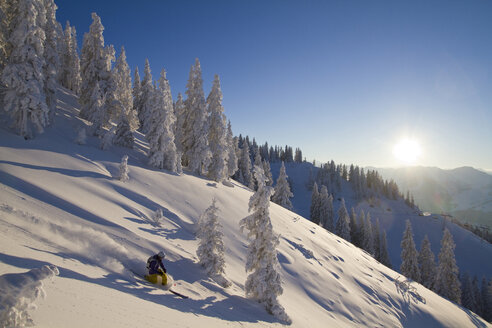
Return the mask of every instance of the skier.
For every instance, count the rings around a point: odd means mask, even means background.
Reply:
[[[155,274],[159,274],[161,275],[167,273],[162,261],[164,259],[165,255],[161,250],[160,252],[150,257],[147,261],[147,268],[149,271],[149,275]]]
[[[166,274],[167,272],[164,266],[162,261],[165,255],[161,250],[159,253],[152,256],[147,260],[147,267],[149,274],[145,276],[146,280],[152,283],[166,286],[168,283],[168,277]]]

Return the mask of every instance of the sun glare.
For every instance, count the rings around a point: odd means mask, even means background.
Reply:
[[[408,165],[416,163],[419,158],[421,154],[421,149],[419,144],[416,140],[408,139],[402,139],[394,146],[393,151],[394,156],[401,162]]]

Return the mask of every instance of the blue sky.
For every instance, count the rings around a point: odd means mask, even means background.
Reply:
[[[145,58],[149,58],[155,80],[163,67],[167,70],[174,98],[179,91],[184,93],[190,67],[197,56],[201,61],[206,95],[210,91],[213,75],[218,73],[221,79],[226,115],[231,120],[234,133],[256,137],[257,141],[300,147],[308,160],[329,161],[366,166],[392,166],[403,165],[392,154],[393,147],[401,138],[414,138],[420,143],[422,154],[415,164],[451,168],[467,165],[492,170],[492,1],[480,0],[458,1],[287,1],[226,0],[222,1],[148,1],[91,1],[55,0],[58,6],[57,18],[64,25],[67,19],[76,27],[80,43],[91,22],[90,12],[97,12],[105,28],[104,35],[107,44],[113,44],[118,51],[123,44],[132,70],[137,66],[142,73]]]

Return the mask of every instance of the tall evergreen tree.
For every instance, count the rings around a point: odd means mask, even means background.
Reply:
[[[1,80],[5,88],[3,110],[9,114],[14,129],[22,136],[27,139],[34,137],[34,129],[39,133],[44,132],[44,127],[48,124],[49,108],[46,103],[46,96],[44,87],[46,82],[43,70],[46,64],[45,59],[45,37],[44,26],[46,22],[46,11],[42,0],[18,0],[14,15],[10,23],[7,44],[3,47],[11,47],[9,56],[2,71]]]
[[[197,255],[199,259],[199,263],[203,266],[210,277],[216,280],[224,287],[230,286],[230,283],[224,278],[225,270],[225,260],[224,255],[225,249],[223,241],[223,234],[221,230],[222,227],[219,221],[219,217],[218,215],[219,209],[216,204],[216,199],[214,198],[211,205],[207,208],[200,218],[198,226],[197,237],[200,239],[197,251]]]
[[[137,114],[139,119],[141,131],[146,134],[149,130],[151,123],[152,112],[154,106],[153,102],[154,98],[154,89],[149,61],[146,58],[144,72],[144,77],[141,82],[140,89],[140,94],[137,103]]]
[[[211,179],[219,182],[228,178],[227,162],[229,149],[227,141],[227,133],[226,118],[224,114],[224,109],[222,105],[222,101],[223,97],[220,85],[220,80],[218,75],[215,75],[211,92],[207,98],[208,116],[208,142],[211,154],[211,160],[208,169],[208,177]]]
[[[262,164],[265,173],[266,181],[266,185],[269,186],[273,186],[273,177],[271,172],[271,168],[269,162],[263,159]]]
[[[376,218],[375,223],[372,227],[373,247],[374,253],[374,257],[377,261],[381,262],[381,256],[380,233],[380,229],[379,220],[380,219]]]
[[[174,105],[174,113],[176,118],[175,131],[175,142],[178,152],[183,153],[184,149],[184,126],[186,118],[186,109],[183,98],[181,93],[178,93],[177,99]],[[182,160],[180,157],[180,161]]]
[[[126,53],[123,46],[121,49],[120,55],[117,60],[112,72],[112,78],[116,87],[115,98],[118,104],[118,110],[113,114],[113,118],[117,121],[123,115],[129,123],[131,131],[135,131],[139,126],[137,114],[133,107],[133,100],[131,76],[131,72],[126,60]]]
[[[111,76],[111,66],[114,59],[114,48],[110,46],[105,47],[103,33],[104,28],[99,17],[96,13],[92,13],[92,17],[93,21],[88,32],[84,36],[83,44],[81,53],[80,72],[82,81],[79,101],[82,107],[80,114],[82,118],[90,120],[97,116],[101,119],[105,119],[100,115],[96,115],[91,111],[95,108],[90,106],[92,96],[97,83],[101,93],[106,94]],[[103,126],[108,122],[102,122]]]
[[[357,216],[354,208],[352,206],[350,216],[350,226],[351,240],[354,245],[360,247],[359,234],[360,234],[358,225],[357,224]]]
[[[382,234],[381,241],[381,257],[380,262],[389,268],[392,268],[392,266],[388,252],[387,245],[386,231],[384,229]]]
[[[314,182],[311,198],[310,213],[310,217],[312,222],[316,224],[320,224],[320,197],[318,189],[318,186],[316,182]]]
[[[422,242],[421,247],[418,258],[419,266],[420,266],[421,280],[422,285],[423,285],[429,289],[433,289],[435,280],[436,270],[435,258],[434,254],[431,249],[431,245],[427,235],[426,234]]]
[[[279,243],[279,239],[274,233],[270,218],[269,210],[270,198],[273,192],[273,187],[266,186],[263,169],[255,165],[254,170],[255,177],[258,184],[258,189],[251,197],[249,201],[249,210],[252,214],[244,218],[240,222],[241,230],[247,229],[250,242],[248,249],[246,268],[246,272],[251,272],[248,276],[245,285],[246,295],[256,300],[265,307],[267,311],[283,321],[290,323],[291,321],[284,309],[278,302],[277,297],[283,293],[276,248]]]
[[[401,244],[402,251],[401,254],[401,258],[402,262],[400,268],[400,272],[407,277],[417,282],[420,282],[420,272],[418,264],[418,254],[415,246],[411,224],[408,219],[406,222],[406,228],[404,232]]]
[[[237,172],[238,168],[238,158],[236,152],[237,144],[237,140],[235,139],[234,138],[230,121],[228,123],[227,129],[226,140],[228,148],[227,167],[227,177],[231,177]],[[265,173],[267,174],[267,178],[269,178],[268,175],[269,170],[268,171],[265,167]],[[270,174],[270,179],[271,177],[271,172]],[[269,168],[269,164],[268,167]]]
[[[460,303],[461,294],[460,283],[458,278],[459,270],[456,263],[454,252],[455,246],[452,235],[446,227],[441,243],[441,249],[438,258],[438,264],[435,285],[435,291],[440,295],[456,303]]]
[[[461,282],[462,289],[461,298],[461,304],[466,308],[474,312],[476,311],[475,307],[473,291],[472,286],[472,282],[468,272],[466,272],[462,275]]]
[[[369,254],[374,255],[374,242],[372,224],[370,213],[367,213],[364,223],[363,228],[364,228],[363,237],[363,241],[362,248],[368,252]]]
[[[251,173],[251,161],[250,159],[248,146],[245,142],[245,144],[243,144],[243,148],[241,150],[241,154],[239,164],[240,177],[239,181],[246,186],[250,187],[252,190],[254,186],[253,176],[252,178]]]
[[[274,189],[274,193],[272,197],[272,201],[287,209],[292,209],[292,204],[290,200],[293,196],[293,193],[291,192],[289,184],[287,180],[288,176],[287,176],[285,167],[284,162],[282,162],[278,179],[277,179],[275,188]]]
[[[329,195],[326,186],[322,185],[321,190],[319,197],[320,209],[319,207],[320,222],[321,226],[327,230],[333,232],[334,230],[334,226],[333,203],[333,196]]]
[[[489,298],[488,284],[487,280],[485,276],[483,276],[481,286],[481,295],[483,307],[483,313],[482,317],[489,322],[492,321],[492,293],[491,293]]]
[[[45,36],[46,35],[44,51],[45,63],[43,70],[45,77],[44,89],[46,96],[46,103],[52,116],[56,108],[57,75],[61,65],[58,52],[58,40],[60,39],[59,30],[59,24],[56,20],[56,13],[57,7],[53,0],[43,0],[46,12]]]
[[[184,142],[184,153],[188,166],[191,171],[200,175],[205,174],[211,159],[211,154],[207,136],[208,132],[207,116],[206,105],[203,88],[203,83],[200,63],[197,57],[195,61],[195,65],[190,73],[190,80],[188,81],[186,93],[187,97],[185,102],[187,117],[184,132],[185,137]]]
[[[337,215],[338,216],[336,225],[335,229],[335,233],[339,236],[348,241],[350,241],[350,235],[349,216],[346,209],[344,200],[343,197]]]
[[[155,106],[152,111],[152,115],[149,127],[149,131],[146,137],[149,141],[149,164],[157,168],[164,169],[177,173],[178,161],[174,139],[174,133],[173,126],[176,120],[174,115],[172,97],[169,82],[166,77],[166,71],[162,69],[159,81],[159,86],[155,93],[156,97]]]

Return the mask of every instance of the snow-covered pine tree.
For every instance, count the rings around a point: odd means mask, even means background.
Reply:
[[[77,136],[75,140],[75,143],[82,145],[86,144],[86,131],[85,127],[81,127],[78,132]]]
[[[239,183],[240,182],[246,186],[251,187],[252,187],[253,183],[253,178],[251,174],[251,162],[249,154],[249,149],[248,145],[244,142],[242,150],[241,148],[241,154],[239,162],[239,166],[240,176],[242,176],[242,179],[239,179]]]
[[[478,280],[477,276],[475,275],[472,281],[472,291],[474,304],[474,308],[473,311],[477,314],[481,316],[483,316],[483,307]]]
[[[339,209],[337,213],[337,220],[335,229],[335,233],[342,238],[350,242],[350,235],[349,216],[346,209],[344,200],[342,197],[341,203]]]
[[[359,236],[359,228],[357,224],[357,216],[354,208],[352,206],[350,216],[350,226],[351,242],[356,246],[360,247]]]
[[[90,99],[88,104],[86,108],[90,111],[91,116],[88,119],[89,121],[94,122],[90,128],[91,134],[96,136],[100,136],[104,135],[103,123],[104,119],[101,116],[105,116],[104,109],[104,96],[99,83],[96,83]]]
[[[274,193],[272,197],[272,201],[287,209],[292,209],[292,204],[290,200],[293,196],[293,193],[291,192],[289,184],[287,180],[288,176],[287,176],[285,167],[284,162],[282,162],[278,179],[277,179],[275,188],[274,189]]]
[[[328,190],[326,186],[322,185],[319,197],[319,201],[320,207],[319,209],[320,221],[321,226],[327,230],[333,232],[334,230],[333,206],[333,200],[332,196],[328,194]]]
[[[418,258],[419,265],[420,269],[421,283],[423,285],[429,289],[433,289],[435,280],[436,272],[435,256],[431,249],[431,245],[427,235],[426,234],[422,242],[421,247]]]
[[[96,84],[98,84],[102,94],[106,93],[108,87],[108,83],[111,76],[111,65],[114,60],[114,48],[111,46],[105,47],[103,33],[104,28],[101,23],[100,17],[96,13],[92,13],[92,17],[93,21],[90,27],[90,31],[84,35],[83,44],[81,52],[80,73],[82,81],[81,86],[81,92],[79,100],[82,107],[79,116],[90,121],[93,117],[103,118],[102,115],[96,115],[91,111],[95,108],[90,105],[93,92]],[[106,125],[108,122],[102,122],[101,125]]]
[[[72,46],[71,48],[72,39],[72,35],[71,28],[69,21],[67,21],[64,32],[62,41],[60,58],[61,64],[60,70],[58,73],[58,80],[61,85],[69,90],[69,86],[70,80],[69,82],[70,70],[70,62],[72,58],[71,54]]]
[[[104,130],[103,134],[101,135],[102,137],[100,143],[100,149],[104,150],[108,150],[113,144],[114,134],[115,129],[114,127],[109,130]]]
[[[227,161],[229,149],[227,141],[227,133],[226,118],[224,114],[224,109],[222,105],[222,101],[223,97],[220,85],[220,80],[218,75],[215,75],[211,91],[207,98],[208,118],[208,139],[211,155],[211,160],[208,169],[208,176],[209,178],[218,182],[228,179]]]
[[[374,252],[374,257],[377,261],[381,261],[381,257],[380,234],[380,229],[379,220],[380,219],[376,218],[375,223],[372,227],[373,246]]]
[[[363,226],[364,230],[363,235],[363,241],[362,248],[368,252],[370,254],[374,254],[374,242],[372,226],[371,216],[369,212],[368,212],[365,218],[365,221]]]
[[[151,121],[151,117],[153,108],[154,90],[150,66],[148,59],[145,59],[144,77],[140,85],[140,95],[138,99],[138,104],[137,108],[138,116],[140,124],[140,129],[143,133],[147,133],[149,129]]]
[[[420,283],[420,272],[418,262],[418,254],[414,242],[412,229],[411,225],[410,220],[406,220],[406,226],[401,243],[402,252],[401,253],[401,258],[402,262],[400,268],[400,272],[408,278]]]
[[[266,181],[266,185],[269,186],[273,186],[273,177],[271,172],[271,168],[269,162],[263,159],[262,164],[265,173]]]
[[[139,108],[139,104],[141,100],[140,98],[141,96],[141,84],[139,72],[138,67],[136,67],[134,71],[133,86],[132,90],[133,100],[133,109],[134,113],[136,113],[138,119]],[[140,127],[140,120],[138,126]]]
[[[133,148],[135,142],[135,138],[133,134],[132,129],[128,120],[128,116],[121,112],[121,116],[117,125],[113,142],[114,145],[129,148]]]
[[[174,105],[174,113],[176,118],[175,131],[175,141],[176,147],[178,152],[183,153],[184,132],[183,128],[186,117],[185,113],[186,107],[185,109],[183,98],[181,93],[178,93],[177,99]],[[182,161],[182,158],[179,158],[180,162]]]
[[[389,256],[388,252],[387,245],[386,231],[384,229],[382,234],[381,241],[381,256],[380,263],[384,264],[385,265],[389,268],[392,268],[392,265]]]
[[[191,70],[186,92],[187,98],[185,102],[187,118],[184,128],[184,153],[188,167],[193,172],[200,175],[205,174],[210,162],[212,154],[211,155],[208,139],[208,131],[206,103],[203,88],[203,83],[201,69],[199,60],[196,57],[195,65]]]
[[[125,115],[133,133],[139,127],[139,123],[136,111],[133,108],[133,100],[131,76],[131,72],[126,60],[126,53],[124,47],[121,47],[120,55],[117,60],[112,72],[112,77],[115,87],[115,99],[119,104],[118,106],[120,110],[113,113],[113,119],[120,119],[121,115]]]
[[[468,272],[466,272],[462,275],[461,280],[461,305],[466,308],[474,312],[475,312],[475,310],[474,297],[472,287],[472,282]]]
[[[61,38],[58,32],[60,29],[59,24],[56,20],[56,13],[57,7],[53,0],[43,0],[46,11],[46,23],[44,28],[46,37],[44,50],[45,64],[43,69],[43,73],[45,76],[45,80],[44,89],[46,97],[46,102],[51,116],[53,116],[56,108],[57,75],[61,65],[58,53],[58,40]]]
[[[460,283],[458,278],[459,272],[456,262],[454,252],[455,246],[452,235],[447,228],[445,228],[443,237],[441,241],[441,249],[438,258],[438,265],[434,290],[440,295],[456,303],[460,303],[461,294]]]
[[[320,221],[320,195],[318,190],[318,186],[316,182],[314,182],[312,192],[311,198],[310,213],[310,218],[312,222],[319,225]]]
[[[44,132],[44,127],[48,124],[49,108],[46,103],[46,96],[44,91],[45,79],[43,72],[45,65],[45,38],[44,26],[46,22],[46,14],[43,0],[19,0],[10,24],[7,43],[6,47],[11,47],[9,56],[2,72],[1,80],[5,88],[3,95],[3,110],[9,114],[14,129],[27,140],[35,135],[33,129],[40,133]]]
[[[225,249],[223,241],[223,234],[221,230],[222,227],[219,221],[219,217],[218,215],[219,209],[216,204],[216,199],[214,198],[211,205],[208,207],[200,217],[197,233],[197,237],[200,239],[197,254],[199,260],[199,264],[204,267],[208,275],[218,283],[224,287],[228,287],[232,284],[224,278],[225,270],[225,260],[224,255]]]
[[[489,286],[488,282],[485,276],[484,275],[482,279],[481,290],[481,295],[483,307],[483,318],[488,321],[492,321],[492,293],[490,293],[490,298],[489,295],[488,286]]]
[[[160,226],[162,221],[164,217],[163,212],[161,208],[158,208],[153,214],[151,218],[152,218],[154,226]]]
[[[279,243],[278,236],[274,235],[269,213],[270,198],[273,192],[273,187],[266,186],[263,169],[255,165],[254,170],[255,178],[258,183],[258,189],[251,197],[249,201],[249,212],[253,213],[240,221],[241,231],[247,228],[250,241],[248,248],[246,267],[246,271],[250,273],[247,278],[245,285],[245,289],[246,295],[258,301],[259,303],[264,305],[267,311],[286,323],[290,323],[291,321],[284,309],[278,302],[277,297],[283,293],[276,248]]]
[[[156,91],[156,95],[155,108],[153,109],[149,127],[149,131],[146,136],[149,141],[149,164],[154,167],[161,169],[165,169],[173,172],[177,172],[177,166],[178,158],[176,148],[174,141],[174,126],[176,119],[174,115],[172,97],[169,82],[166,77],[166,71],[163,69],[160,76],[158,89]]]
[[[128,155],[124,155],[122,158],[119,168],[119,180],[125,182],[129,180],[128,173],[129,173],[128,162]]]
[[[226,141],[228,149],[227,154],[228,154],[227,159],[227,177],[231,177],[237,172],[238,168],[238,158],[236,154],[237,142],[238,141],[234,138],[230,121],[228,121],[226,137]],[[267,175],[268,173],[265,167],[265,171]],[[271,177],[271,172],[270,175]]]
[[[358,230],[357,239],[359,243],[359,247],[363,249],[365,249],[364,247],[366,240],[365,231],[366,233],[365,222],[365,214],[363,210],[361,209],[359,214],[358,217],[358,222],[357,227],[358,225]]]

